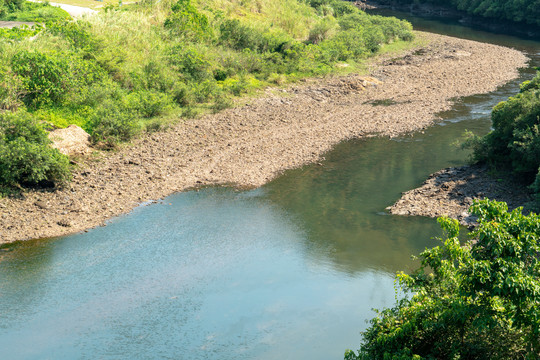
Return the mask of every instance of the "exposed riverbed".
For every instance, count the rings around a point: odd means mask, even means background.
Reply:
[[[277,92],[269,90],[267,95],[247,105],[181,124],[166,132],[154,134],[115,154],[99,155],[80,167],[71,184],[62,190],[28,192],[21,198],[0,198],[0,243],[28,239],[64,235],[100,225],[107,219],[129,211],[142,202],[158,199],[174,192],[205,185],[232,184],[242,187],[261,186],[285,170],[315,161],[340,141],[374,135],[393,137],[428,127],[437,119],[436,114],[450,108],[455,98],[490,91],[518,76],[518,68],[525,66],[528,58],[519,51],[494,45],[418,32],[429,44],[392,59],[382,59],[370,75],[376,79],[351,76],[318,80]]]

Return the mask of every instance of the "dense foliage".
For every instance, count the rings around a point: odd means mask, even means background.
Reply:
[[[414,3],[427,3],[445,6],[450,6],[456,9],[464,11],[470,14],[488,18],[501,19],[537,25],[540,25],[540,0],[419,0],[383,0],[383,2],[403,3],[407,4]]]
[[[412,275],[398,274],[400,288],[408,295],[393,308],[380,311],[364,334],[364,341],[358,353],[347,351],[344,359],[385,359],[538,359],[540,355],[540,217],[535,214],[523,216],[520,208],[508,213],[506,203],[484,200],[475,203],[470,210],[479,217],[480,226],[470,234],[474,241],[461,246],[458,238],[459,228],[457,221],[444,218],[438,220],[447,234],[441,245],[424,251],[420,256],[422,264],[419,270]]]
[[[539,173],[540,161],[540,72],[533,80],[524,82],[521,86],[520,93],[495,106],[492,111],[493,131],[481,138],[473,137],[466,144],[474,149],[474,160],[488,163],[496,169],[510,172],[518,179],[522,180],[526,184],[534,183],[532,187],[536,193],[540,195],[540,176],[535,176]]]
[[[57,150],[50,147],[50,141],[45,130],[38,124],[34,118],[27,113],[21,112],[16,114],[0,113],[0,188],[18,185],[29,185],[59,183],[66,181],[70,176],[68,159]]]

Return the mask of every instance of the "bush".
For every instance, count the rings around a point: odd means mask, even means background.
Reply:
[[[422,267],[412,275],[398,274],[400,289],[411,296],[400,300],[394,308],[382,310],[371,322],[371,326],[363,334],[364,341],[357,355],[348,350],[345,359],[494,359],[537,359],[540,355],[540,261],[540,217],[535,214],[524,216],[520,208],[508,213],[506,203],[484,200],[475,203],[471,208],[472,213],[479,216],[479,227],[469,235],[477,242],[461,246],[459,240],[459,226],[456,220],[440,218],[439,222],[447,234],[441,245],[424,251],[420,256]]]
[[[42,25],[37,24],[32,27],[30,27],[23,25],[19,27],[7,28],[0,28],[0,39],[13,40],[20,40],[37,35],[42,29]]]
[[[30,114],[23,112],[16,113],[0,113],[0,186],[5,187],[17,185],[34,185],[45,182],[49,182],[58,184],[67,181],[70,177],[69,160],[56,149],[50,147],[50,142],[45,131]]]
[[[11,66],[13,70],[21,79],[26,92],[22,101],[29,107],[36,107],[43,105],[60,102],[67,89],[65,81],[65,74],[68,69],[67,63],[61,61],[55,56],[50,55],[37,51],[32,51],[22,50],[14,55],[12,59]]]
[[[534,180],[540,166],[540,90],[538,86],[540,79],[540,73],[532,81],[524,83],[521,88],[522,92],[495,106],[492,111],[493,131],[481,138],[469,143],[474,150],[474,157],[476,161],[482,161],[490,163],[499,170],[509,170],[529,185]]]
[[[24,86],[20,78],[11,72],[9,68],[5,67],[0,67],[0,111],[5,110],[15,111],[23,104],[21,100],[22,97],[25,93]]]
[[[348,30],[340,32],[330,40],[326,41],[321,44],[323,51],[327,53],[329,57],[329,62],[338,61],[344,61],[351,58],[358,58],[369,53],[361,32],[357,30]]]
[[[170,29],[174,35],[189,39],[202,39],[211,37],[211,29],[209,25],[209,21],[207,16],[201,13],[192,5],[190,0],[178,0],[171,8],[172,12],[170,16],[165,20],[164,24],[165,28]]]
[[[58,7],[52,6],[47,2],[43,3],[37,3],[26,1],[17,0],[15,1],[7,0],[7,7],[4,5],[4,12],[0,11],[0,19],[4,20],[13,21],[39,22],[43,23],[45,22],[71,18],[67,12]]]
[[[92,53],[99,50],[100,42],[96,37],[91,34],[91,26],[87,21],[81,20],[75,21],[65,20],[52,21],[47,24],[47,31],[52,34],[63,37],[65,39],[75,48],[81,50],[86,53],[87,56],[92,56]]]
[[[411,41],[414,37],[411,24],[397,19],[398,18],[392,17],[372,16],[370,19],[371,23],[379,29],[380,29],[383,34],[385,38],[384,42],[389,42],[401,39],[405,41]]]
[[[337,31],[338,27],[337,23],[333,17],[326,17],[322,19],[311,28],[308,39],[308,43],[317,44],[329,38],[334,35]]]
[[[155,91],[139,91],[133,93],[128,96],[128,106],[139,114],[142,118],[150,118],[167,114],[172,108],[172,99],[168,95]]]
[[[201,50],[195,46],[178,45],[171,49],[169,60],[176,68],[177,71],[182,74],[187,81],[201,81],[213,77],[212,64]]]
[[[128,106],[126,101],[109,99],[100,104],[91,116],[86,126],[92,138],[93,142],[102,144],[107,147],[115,147],[119,142],[128,141],[140,132],[141,128],[141,124],[138,120],[136,111]]]

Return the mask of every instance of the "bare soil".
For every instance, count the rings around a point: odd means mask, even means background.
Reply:
[[[337,143],[346,139],[368,136],[393,137],[425,128],[437,120],[436,114],[451,107],[453,98],[488,92],[518,76],[517,69],[526,65],[527,59],[524,54],[508,48],[432,34],[417,33],[429,39],[429,45],[408,52],[395,59],[381,59],[372,69],[371,78],[354,75],[311,80],[285,89],[267,89],[263,95],[246,105],[181,123],[166,131],[144,137],[119,151],[110,153],[96,152],[80,161],[72,183],[61,189],[28,191],[21,196],[0,199],[0,243],[63,235],[102,225],[107,219],[127,212],[144,202],[161,198],[175,192],[206,185],[231,184],[240,187],[258,187],[285,171],[319,159]]]

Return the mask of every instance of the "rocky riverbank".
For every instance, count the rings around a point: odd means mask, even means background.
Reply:
[[[403,193],[402,197],[393,205],[386,209],[391,213],[397,215],[408,215],[434,217],[447,216],[459,220],[462,225],[469,226],[474,226],[477,219],[468,212],[469,208],[476,199],[488,198],[492,200],[505,201],[511,210],[528,204],[533,200],[522,184],[491,175],[487,166],[474,165],[454,168],[447,168],[430,175],[426,181],[418,188]]]
[[[336,143],[349,138],[378,135],[392,137],[427,127],[437,120],[436,114],[451,107],[453,98],[491,91],[518,75],[517,69],[526,65],[527,57],[518,51],[493,45],[418,32],[429,44],[395,58],[380,59],[372,68],[370,77],[349,76],[310,80],[286,89],[267,89],[264,95],[246,105],[197,119],[183,122],[166,131],[142,138],[114,153],[95,152],[80,161],[72,183],[61,189],[28,191],[18,198],[0,198],[0,243],[68,234],[101,225],[109,218],[125,213],[142,203],[163,197],[172,193],[204,185],[231,184],[241,187],[256,187],[264,184],[284,171],[317,160]]]

